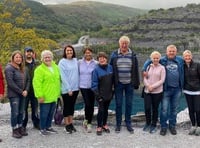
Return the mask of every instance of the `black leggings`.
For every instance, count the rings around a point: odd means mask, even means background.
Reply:
[[[144,96],[144,104],[145,112],[146,120],[146,124],[149,125],[156,126],[158,119],[158,108],[161,101],[163,97],[163,93],[154,94],[148,93],[149,94],[145,93]]]
[[[64,103],[63,114],[64,117],[73,116],[74,112],[75,103],[78,95],[79,91],[73,91],[73,95],[71,96],[70,97],[68,93],[66,94],[62,94],[63,102]]]
[[[191,120],[192,126],[193,126],[197,125],[199,128],[200,124],[200,95],[191,95],[185,94],[186,99],[188,107],[190,120]]]
[[[107,124],[108,110],[110,102],[111,101],[100,101],[102,102],[98,102],[98,108],[97,121],[98,127],[101,127]]]
[[[85,110],[84,108],[85,112],[85,118],[88,122],[88,124],[91,124],[93,116],[94,110],[94,108],[95,96],[92,90],[90,89],[86,89],[82,88],[80,89],[82,94],[82,95],[85,105]]]

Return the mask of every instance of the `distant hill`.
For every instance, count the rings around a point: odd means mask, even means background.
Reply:
[[[175,8],[165,9],[152,10],[148,13],[142,16],[132,19],[130,19],[126,22],[122,22],[117,25],[110,28],[110,31],[118,37],[123,34],[127,34],[133,40],[132,42],[134,47],[146,48],[153,49],[161,50],[164,52],[167,45],[171,44],[175,44],[180,50],[191,49],[199,52],[200,46],[200,5],[193,4],[189,4],[185,7],[179,7]]]
[[[75,35],[90,31],[98,31],[105,27],[111,26],[118,23],[120,21],[140,15],[145,13],[148,11],[144,10],[136,9],[122,6],[103,3],[86,1],[84,2],[76,2],[68,4],[56,5],[43,5],[39,2],[24,0],[24,2],[31,10],[32,20],[27,23],[25,27],[32,27],[36,28],[36,31],[41,34],[41,36],[57,40],[61,39],[65,37],[72,37]]]

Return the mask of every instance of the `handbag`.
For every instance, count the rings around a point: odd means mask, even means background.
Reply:
[[[61,98],[58,98],[56,107],[54,115],[54,123],[57,125],[61,125],[64,117],[63,114],[63,107],[62,103]]]
[[[145,87],[146,86],[143,86],[141,94],[141,98],[144,98],[145,92],[144,93]]]

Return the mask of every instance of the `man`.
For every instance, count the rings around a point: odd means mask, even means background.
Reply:
[[[23,122],[23,127],[26,128],[28,120],[28,112],[29,102],[31,105],[31,114],[33,125],[36,129],[39,129],[39,125],[38,108],[38,102],[36,98],[35,97],[33,89],[32,81],[34,73],[34,69],[35,69],[37,65],[36,66],[36,62],[34,58],[34,52],[32,48],[31,47],[27,47],[24,49],[25,59],[25,65],[28,70],[30,76],[31,82],[31,84],[29,90],[28,95],[26,99],[25,108],[25,116]]]
[[[131,120],[132,104],[134,89],[134,88],[138,90],[140,81],[139,80],[138,61],[135,53],[129,48],[130,40],[127,36],[122,36],[119,40],[119,49],[118,49],[111,54],[111,59],[110,63],[113,67],[114,79],[115,92],[116,108],[116,128],[114,132],[119,133],[121,129],[122,113],[123,97],[123,93],[125,93],[125,122],[127,129],[130,133],[133,133],[134,131],[131,125]]]
[[[176,56],[177,52],[177,49],[175,45],[169,45],[166,50],[166,56],[162,57],[160,61],[161,64],[165,67],[166,71],[166,77],[164,85],[164,94],[163,98],[161,102],[161,106],[160,121],[161,126],[160,135],[165,136],[167,132],[167,128],[169,127],[169,129],[172,135],[176,135],[177,134],[176,127],[176,121],[180,97],[183,86],[184,77],[183,64],[183,60],[180,56]],[[150,61],[146,61],[144,65],[143,70],[145,70],[150,63]],[[169,126],[167,123],[168,120]]]

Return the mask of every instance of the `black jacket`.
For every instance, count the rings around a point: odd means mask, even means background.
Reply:
[[[199,63],[192,61],[188,67],[185,62],[184,65],[184,88],[185,90],[194,91],[200,91],[200,63]]]

